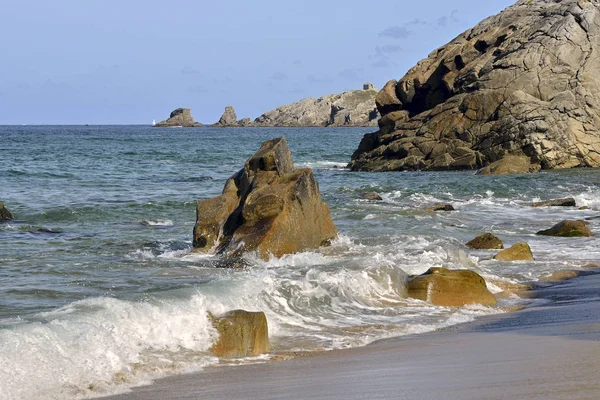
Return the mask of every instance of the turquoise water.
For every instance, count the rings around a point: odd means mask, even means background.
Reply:
[[[577,268],[600,260],[600,241],[596,238],[568,239],[538,237],[533,234],[563,219],[590,219],[592,231],[599,231],[600,175],[598,170],[559,171],[517,176],[481,177],[468,172],[354,173],[344,168],[367,128],[297,129],[292,128],[176,129],[135,126],[14,126],[0,128],[0,198],[17,218],[0,227],[0,399],[52,398],[59,399],[93,397],[116,393],[165,375],[193,371],[218,362],[207,351],[216,335],[207,320],[207,311],[217,313],[236,308],[266,311],[274,350],[312,350],[359,346],[381,338],[424,332],[501,311],[501,307],[522,303],[518,298],[502,299],[499,307],[441,308],[404,297],[404,282],[408,274],[419,274],[434,266],[474,269],[488,279],[490,290],[500,292],[497,282],[529,282],[558,269]],[[296,166],[312,168],[341,235],[331,247],[265,261],[247,254],[244,269],[222,268],[228,261],[190,252],[196,199],[218,195],[225,182],[259,147],[262,141],[286,135]],[[463,243],[488,230],[510,244],[526,240],[531,246],[537,261],[508,263],[489,260],[493,253],[467,250]],[[531,201],[569,196],[590,209],[530,208]],[[440,202],[451,202],[458,211],[434,214],[422,208]],[[378,192],[385,200],[379,203],[360,199],[363,192]]]

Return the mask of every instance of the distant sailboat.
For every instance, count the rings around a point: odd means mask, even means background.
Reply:
[[[152,125],[153,126],[157,125],[156,124],[155,120],[153,118]]]

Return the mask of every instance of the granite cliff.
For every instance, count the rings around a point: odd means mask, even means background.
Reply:
[[[328,95],[317,98],[307,98],[294,103],[282,106],[261,115],[253,121],[255,126],[310,127],[341,126],[376,126],[379,115],[375,106],[375,98],[377,91],[372,85],[367,83],[362,90],[355,90],[337,94]]]
[[[376,171],[477,169],[509,156],[527,156],[533,166],[538,165],[544,169],[600,166],[600,12],[600,0],[531,1],[520,0],[497,15],[488,18],[432,53],[410,70],[402,79],[389,81],[376,97],[377,108],[381,115],[378,132],[365,135],[348,166],[355,170]]]

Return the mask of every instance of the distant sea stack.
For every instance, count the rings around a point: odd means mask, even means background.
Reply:
[[[436,50],[410,70],[400,81],[390,80],[375,98],[380,115],[379,131],[364,136],[349,165],[354,170],[373,171],[477,169],[510,155],[529,157],[531,164],[546,169],[600,166],[600,58],[596,57],[600,49],[600,0],[531,1],[522,0],[497,15],[490,17],[444,46]]]
[[[378,92],[371,83],[366,83],[363,90],[355,90],[337,94],[329,95],[318,98],[307,98],[294,103],[282,106],[263,114],[254,121],[254,126],[299,127],[303,127],[376,126],[379,115],[375,106],[375,98]]]
[[[195,122],[191,114],[191,110],[188,108],[177,108],[171,112],[169,119],[160,122],[154,125],[156,127],[200,127],[203,125],[201,123]]]
[[[248,127],[253,125],[250,118],[244,118],[238,121],[236,113],[232,105],[227,105],[224,112],[217,123],[212,126],[219,127]]]

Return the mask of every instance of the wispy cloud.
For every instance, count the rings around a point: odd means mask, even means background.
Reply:
[[[181,74],[186,75],[198,74],[201,72],[189,66],[184,66],[180,71]]]
[[[282,72],[277,71],[272,74],[269,79],[273,81],[283,81],[288,79],[288,76]]]
[[[355,81],[361,79],[359,75],[360,72],[362,72],[362,69],[355,70],[351,69],[344,69],[338,73],[338,76],[343,79],[351,80]]]
[[[439,17],[436,21],[437,26],[441,27],[445,27],[449,25],[455,24],[461,22],[459,18],[458,17],[458,13],[459,13],[458,9],[454,9],[450,14],[450,15]]]
[[[188,91],[192,93],[201,94],[209,92],[207,91],[209,90],[204,87],[199,85],[195,85],[197,86],[192,86],[188,87]]]
[[[326,76],[321,76],[309,75],[307,78],[308,81],[312,83],[328,83],[333,81],[330,77]]]
[[[405,26],[392,26],[385,29],[379,33],[380,38],[381,37],[387,37],[395,39],[404,39],[408,37],[412,34],[412,31],[410,30]]]

